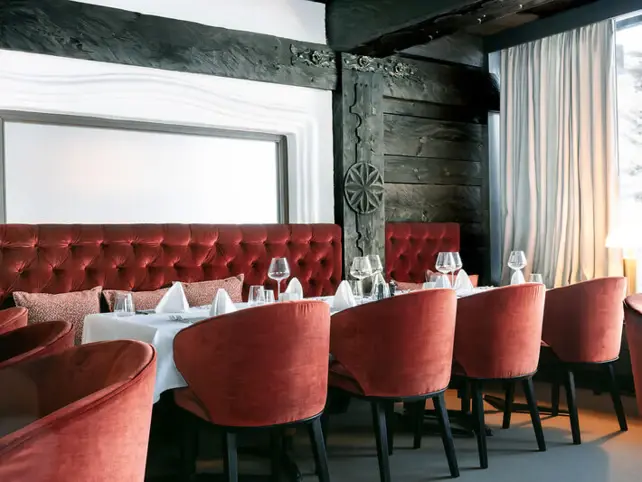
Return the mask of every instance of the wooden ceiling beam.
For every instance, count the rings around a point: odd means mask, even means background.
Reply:
[[[331,0],[326,7],[326,18],[328,42],[331,48],[338,51],[381,57],[448,35],[467,28],[533,8],[557,0],[363,0]]]

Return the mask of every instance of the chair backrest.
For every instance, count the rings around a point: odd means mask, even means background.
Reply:
[[[0,335],[27,325],[28,317],[28,310],[23,307],[13,307],[4,310],[0,310]]]
[[[144,480],[155,376],[155,350],[149,345],[137,341],[119,340],[70,348],[61,353],[13,365],[0,371],[0,431],[0,480],[23,482],[38,481],[89,480],[93,482],[140,481]]]
[[[58,353],[69,348],[74,345],[74,335],[72,323],[64,321],[52,321],[28,325],[0,335],[0,369],[29,360]]]
[[[635,388],[637,395],[637,403],[639,412],[642,416],[642,294],[636,294],[626,298],[624,307],[626,330]]]
[[[310,418],[320,413],[324,408],[327,394],[330,318],[329,304],[321,301],[301,301],[272,304],[248,309],[202,321],[179,332],[174,341],[175,364],[212,422],[221,426],[244,427],[270,426]]]
[[[499,288],[460,299],[458,303],[454,356],[455,360],[469,377],[481,379],[504,379],[515,378],[532,374],[537,370],[540,349],[545,295],[545,286],[538,284],[523,284]]]
[[[457,301],[454,290],[435,289],[414,292],[355,307],[333,315],[331,327],[331,351],[336,360],[354,377],[366,396],[395,397],[409,397],[429,394],[445,389],[450,381]]]
[[[564,287],[552,289],[547,292],[544,318],[543,339],[560,359],[565,362],[600,363],[617,359],[620,353],[624,314],[623,309],[627,279],[620,277],[610,277],[587,281]]]

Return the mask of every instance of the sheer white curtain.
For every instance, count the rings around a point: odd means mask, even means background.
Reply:
[[[532,272],[543,273],[547,286],[558,286],[592,278],[622,273],[621,254],[605,247],[610,224],[614,219],[617,188],[615,26],[613,21],[606,21],[501,51],[501,90],[499,182],[498,191],[503,227],[502,259],[504,266],[504,281],[507,276],[506,263],[511,250],[525,250]]]

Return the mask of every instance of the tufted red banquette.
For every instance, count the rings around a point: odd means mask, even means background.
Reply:
[[[429,269],[434,271],[436,258],[439,252],[459,251],[460,243],[460,228],[458,223],[386,223],[385,261],[386,267],[386,278],[398,281],[420,283],[425,282],[425,272]]]
[[[224,278],[241,273],[245,275],[245,295],[250,285],[270,283],[267,273],[271,257],[286,257],[290,262],[292,274],[300,279],[306,296],[334,294],[342,276],[341,230],[339,226],[326,224],[306,225],[223,225],[133,224],[125,225],[0,225],[0,305],[11,305],[11,292],[16,291],[59,293],[89,289],[99,285],[106,289],[151,290],[170,285],[172,281],[190,282]]]

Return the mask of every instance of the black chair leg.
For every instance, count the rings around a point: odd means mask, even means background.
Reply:
[[[621,431],[628,431],[628,426],[625,414],[620,395],[620,393],[615,374],[613,363],[608,363],[606,367],[608,374],[609,380],[610,392],[611,396],[618,420]]]
[[[425,410],[425,400],[421,400],[413,404],[413,408],[414,428],[413,449],[417,449],[421,448],[422,437],[423,431],[423,425]]]
[[[577,410],[574,376],[570,369],[564,368],[564,381],[569,412],[570,418],[573,443],[577,445],[581,444],[581,436],[580,431],[578,409]]]
[[[471,382],[471,387],[473,403],[473,417],[475,421],[475,426],[480,464],[481,468],[485,469],[488,468],[488,460],[486,440],[486,435],[484,411],[482,393],[482,383],[476,379]]]
[[[503,417],[502,429],[510,429],[511,418],[513,406],[515,385],[513,381],[506,381],[505,399],[505,403]]]
[[[322,426],[320,418],[316,418],[310,423],[308,425],[309,434],[314,457],[316,468],[316,472],[320,482],[330,482],[326,449]]]
[[[372,401],[371,403],[374,427],[376,440],[378,460],[380,479],[381,482],[391,482],[388,449],[388,441],[387,437],[385,409],[384,406],[385,402]]]
[[[327,441],[329,432],[330,424],[330,417],[328,413],[327,412],[323,412],[323,413],[320,420],[324,441],[327,446]]]
[[[395,421],[394,402],[390,401],[385,403],[386,425],[387,438],[388,446],[388,454],[393,455],[394,436],[395,426]]]
[[[536,398],[535,396],[532,378],[523,379],[523,388],[525,393],[536,438],[539,451],[546,451],[546,445]]]
[[[552,408],[551,411],[551,415],[555,417],[559,415],[560,391],[560,383],[557,374],[554,374],[554,379],[551,388],[551,404]]]
[[[271,478],[272,482],[278,482],[282,479],[283,456],[283,435],[281,427],[275,427],[270,430],[271,460]]]
[[[181,428],[182,433],[180,439],[181,439],[180,456],[181,460],[180,464],[181,468],[181,480],[184,482],[189,482],[196,472],[196,463],[198,447],[198,428],[194,420],[190,414],[183,412],[183,416],[177,418],[182,421]]]
[[[443,392],[433,398],[434,405],[440,428],[443,445],[445,450],[451,475],[454,478],[459,477],[459,470],[450,423]]]
[[[237,446],[236,433],[226,431],[223,435],[224,459],[224,474],[227,482],[238,482],[238,463]]]

